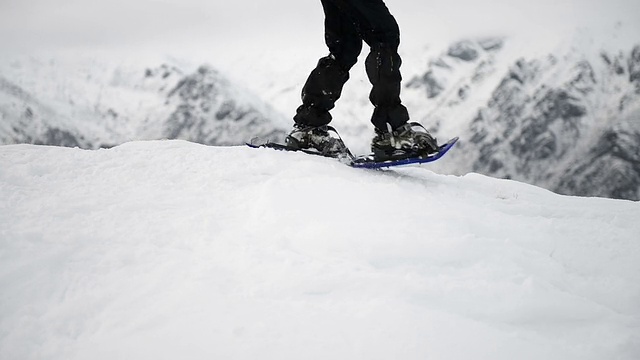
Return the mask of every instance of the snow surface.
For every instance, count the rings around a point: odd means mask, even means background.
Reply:
[[[0,146],[0,357],[4,359],[583,359],[638,359],[640,355],[640,202],[560,196],[533,186],[471,174],[460,177],[434,174],[426,166],[386,171],[354,170],[331,159],[245,147],[209,147],[181,141],[131,142],[108,150],[87,150],[26,145]]]

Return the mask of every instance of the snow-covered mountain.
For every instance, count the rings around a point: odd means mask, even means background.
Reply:
[[[639,200],[640,194],[640,117],[640,45],[614,54],[602,51],[595,55],[580,48],[568,48],[563,52],[547,54],[541,57],[517,59],[505,70],[495,65],[500,62],[502,43],[496,39],[481,41],[465,41],[452,45],[445,54],[431,61],[428,71],[406,83],[409,88],[420,89],[434,104],[426,117],[439,124],[456,117],[471,120],[462,135],[464,157],[470,170],[498,177],[511,178],[539,185],[563,194],[613,197]]]
[[[185,139],[208,144],[237,144],[256,136],[277,137],[283,134],[285,126],[281,115],[248,91],[232,83],[218,71],[208,66],[201,66],[191,71],[185,70],[188,66],[165,63],[152,68],[136,65],[101,61],[94,58],[41,60],[37,58],[29,57],[5,62],[0,73],[0,144],[21,143],[44,144],[88,148],[108,147],[137,139]]]
[[[370,172],[347,167],[334,160],[246,147],[210,147],[182,141],[131,142],[111,149],[87,150],[27,145],[0,146],[0,354],[1,360],[58,359],[349,359],[459,359],[636,360],[640,354],[640,242],[640,202],[560,196],[530,185],[473,174],[462,176],[438,175],[423,167]]]

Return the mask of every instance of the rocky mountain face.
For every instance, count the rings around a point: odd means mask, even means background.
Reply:
[[[72,147],[90,147],[90,144],[77,129],[69,127],[57,112],[51,107],[41,102],[34,96],[17,85],[0,76],[0,144],[24,143],[65,146]]]
[[[269,116],[274,116],[267,106],[262,104],[257,98],[247,99],[252,95],[237,91],[227,79],[214,69],[203,65],[196,72],[181,79],[167,95],[167,100],[175,109],[165,121],[162,128],[164,137],[172,139],[186,139],[204,144],[227,145],[235,145],[244,143],[254,136],[270,138],[277,138],[283,136],[283,131],[277,127]]]
[[[156,139],[182,139],[210,145],[222,145],[241,144],[255,136],[278,138],[284,134],[286,121],[282,116],[248,91],[237,86],[211,67],[203,66],[190,73],[177,66],[165,64],[152,68],[136,66],[109,66],[92,60],[87,63],[47,61],[28,59],[10,63],[0,71],[0,144],[25,143],[75,147],[91,149],[112,146],[133,140]]]
[[[614,54],[602,51],[595,57],[570,48],[565,53],[551,54],[537,58],[520,58],[511,63],[503,73],[500,69],[502,43],[498,38],[479,41],[464,41],[451,46],[446,53],[431,61],[428,71],[406,83],[409,89],[419,89],[435,104],[426,117],[445,121],[461,113],[461,107],[473,110],[464,134],[460,153],[464,153],[464,164],[473,171],[504,178],[511,178],[545,187],[559,193],[572,195],[595,196],[640,200],[640,66],[640,46]]]

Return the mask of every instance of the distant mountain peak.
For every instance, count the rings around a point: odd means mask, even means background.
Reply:
[[[281,115],[262,102],[258,97],[235,85],[217,70],[209,65],[202,65],[192,72],[187,72],[175,64],[165,63],[156,66],[120,65],[84,59],[47,61],[48,66],[40,66],[42,61],[31,59],[12,62],[13,71],[4,71],[9,78],[0,77],[0,114],[4,122],[0,126],[0,144],[27,143],[89,148],[110,147],[127,141],[140,139],[177,138],[213,145],[241,144],[255,136],[279,136],[283,135]]]

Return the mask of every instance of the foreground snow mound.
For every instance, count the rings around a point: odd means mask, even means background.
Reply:
[[[133,142],[108,150],[88,150],[20,145],[0,146],[0,358],[5,359],[579,359],[637,359],[640,355],[640,223],[640,202],[565,197],[521,183],[472,175],[461,177],[438,175],[422,167],[377,172],[353,169],[329,159],[263,149],[209,147],[180,141]]]

